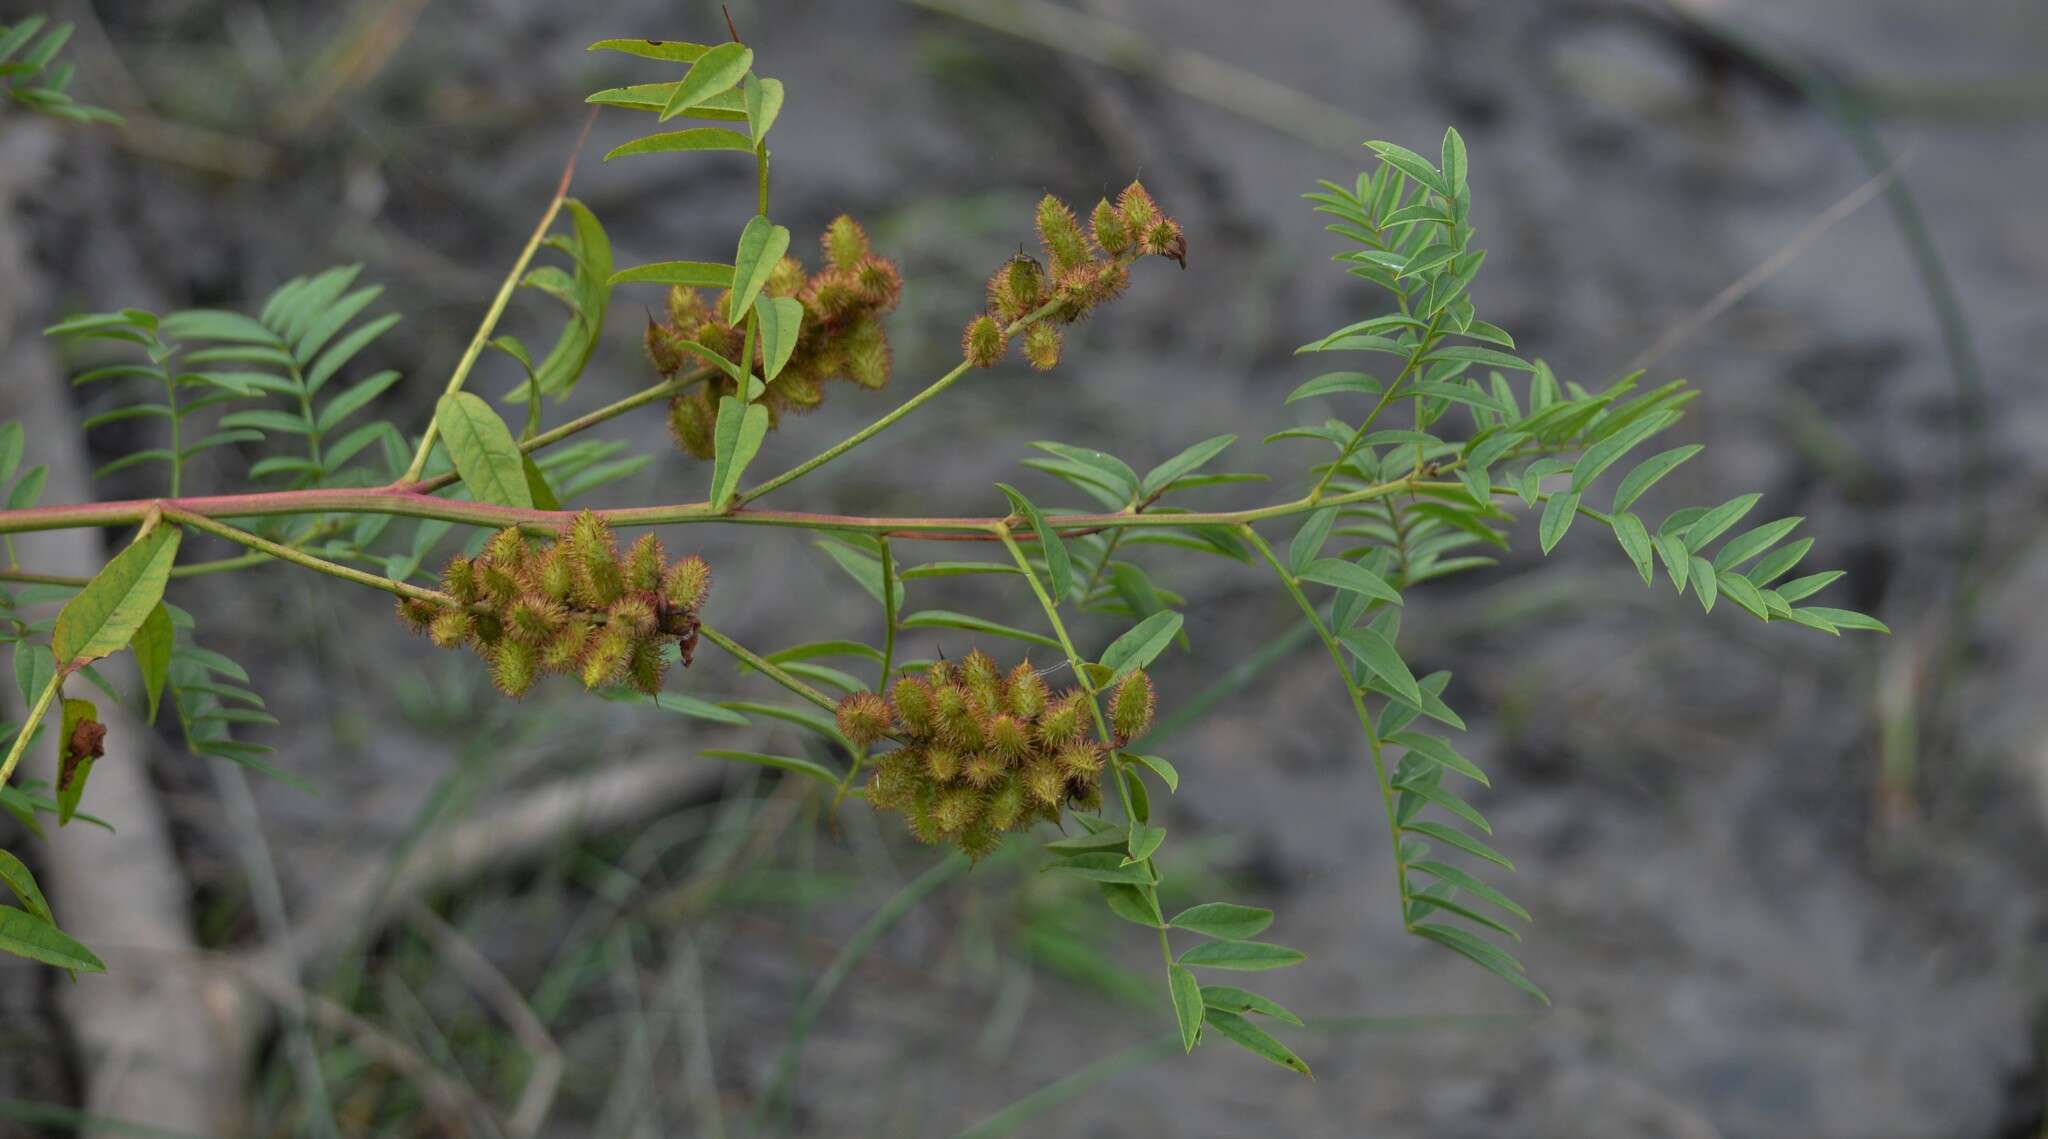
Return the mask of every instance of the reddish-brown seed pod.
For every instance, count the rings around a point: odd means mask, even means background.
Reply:
[[[763,294],[770,297],[797,297],[809,280],[801,261],[791,256],[784,256],[776,263],[763,287]]]
[[[444,607],[431,601],[409,597],[399,599],[396,607],[400,618],[405,625],[415,633],[425,633]]]
[[[888,703],[881,697],[871,692],[858,692],[849,695],[840,701],[836,713],[839,730],[856,747],[865,748],[885,737],[889,730],[892,717]]]
[[[1174,261],[1185,270],[1187,247],[1185,238],[1178,223],[1172,219],[1163,217],[1156,221],[1144,232],[1143,251],[1147,254],[1161,256]]]
[[[901,296],[902,282],[900,272],[892,261],[885,258],[871,256],[863,259],[852,267],[855,291],[872,314],[886,313],[894,308]]]
[[[892,358],[887,336],[879,320],[865,317],[850,326],[845,334],[843,346],[845,373],[850,380],[860,387],[875,390],[886,385],[890,377]]]
[[[668,427],[679,448],[695,458],[708,459],[714,456],[713,428],[715,418],[701,395],[685,394],[674,397],[669,404]]]
[[[681,343],[686,338],[672,325],[659,323],[649,317],[644,330],[643,341],[647,357],[658,373],[665,377],[673,375],[683,367],[686,357]]]
[[[656,631],[658,618],[653,606],[646,598],[636,595],[627,595],[614,603],[607,609],[606,618],[607,629],[622,629],[635,639],[645,637]]]
[[[567,618],[567,611],[562,605],[538,594],[528,593],[516,598],[505,611],[506,632],[510,639],[528,645],[539,645],[552,638]]]

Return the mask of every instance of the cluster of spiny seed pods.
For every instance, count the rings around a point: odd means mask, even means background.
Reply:
[[[956,664],[938,663],[921,676],[897,680],[888,698],[867,691],[849,696],[838,707],[838,726],[849,741],[864,748],[892,736],[903,745],[876,759],[866,795],[873,808],[904,813],[913,834],[923,843],[953,842],[975,859],[993,851],[1005,833],[1045,820],[1057,823],[1068,805],[1092,811],[1102,803],[1099,779],[1108,749],[1143,734],[1151,724],[1155,699],[1151,680],[1140,670],[1126,675],[1111,693],[1109,723],[1113,741],[1098,740],[1089,695],[1076,688],[1054,695],[1027,659],[1004,674],[992,658],[977,650]]]
[[[1123,191],[1115,205],[1103,198],[1091,212],[1089,229],[1085,232],[1068,206],[1050,194],[1037,207],[1036,224],[1046,259],[1044,263],[1021,252],[998,269],[987,284],[987,311],[969,323],[963,333],[963,349],[971,364],[988,368],[1001,360],[1007,349],[1012,324],[1049,303],[1055,308],[1023,330],[1023,352],[1030,365],[1040,371],[1051,370],[1060,358],[1063,337],[1058,325],[1071,323],[1122,292],[1129,282],[1128,261],[1147,254],[1166,257],[1185,267],[1186,242],[1179,223],[1164,214],[1141,184],[1134,182]]]
[[[768,298],[796,298],[804,310],[798,341],[786,365],[768,385],[760,401],[770,410],[772,426],[781,414],[813,411],[823,401],[823,384],[841,378],[865,389],[880,389],[890,379],[891,353],[882,318],[897,305],[903,283],[894,263],[873,253],[863,227],[843,214],[829,225],[822,238],[825,267],[809,276],[799,258],[781,257],[762,290]],[[666,321],[649,320],[645,337],[649,358],[665,377],[693,363],[705,364],[704,349],[736,362],[745,350],[744,314],[738,324],[727,317],[728,293],[721,293],[709,303],[695,288],[678,285],[669,290]],[[670,401],[669,425],[680,447],[697,458],[711,458],[718,399],[737,392],[737,383],[720,368],[700,388]],[[756,346],[754,369],[762,373],[761,346]]]
[[[496,533],[476,558],[458,556],[447,565],[441,580],[452,604],[410,598],[399,603],[403,619],[446,649],[469,645],[490,664],[495,685],[508,696],[522,696],[542,674],[557,672],[575,675],[590,689],[623,682],[651,695],[659,690],[667,662],[664,646],[677,643],[685,668],[691,663],[699,629],[698,614],[710,587],[710,569],[701,557],[692,555],[670,562],[660,541],[652,534],[641,536],[622,557],[610,528],[596,515],[585,510],[559,540],[532,539],[514,527]]]

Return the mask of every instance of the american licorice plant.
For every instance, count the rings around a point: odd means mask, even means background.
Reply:
[[[26,468],[20,425],[0,428],[0,535],[78,526],[131,530],[128,544],[89,582],[55,579],[9,561],[0,609],[28,716],[0,763],[0,802],[35,834],[44,815],[73,820],[106,739],[92,691],[118,701],[98,662],[132,650],[151,720],[167,695],[191,752],[268,769],[263,747],[235,738],[237,724],[272,722],[237,664],[200,646],[191,617],[169,600],[178,579],[281,562],[395,595],[399,617],[444,648],[471,650],[512,698],[560,672],[598,693],[728,725],[753,714],[788,721],[831,742],[841,763],[715,748],[706,757],[772,766],[899,816],[917,841],[983,857],[1005,842],[1043,842],[1045,868],[1096,883],[1109,909],[1157,938],[1164,994],[1187,1048],[1218,1037],[1299,1073],[1309,1069],[1268,1027],[1301,1021],[1265,996],[1202,977],[1294,965],[1303,954],[1262,940],[1271,911],[1218,900],[1168,916],[1158,904],[1164,804],[1181,775],[1145,746],[1158,695],[1145,667],[1184,636],[1178,601],[1143,555],[1191,551],[1239,562],[1290,597],[1328,652],[1377,777],[1401,924],[1538,999],[1544,996],[1506,947],[1529,914],[1480,871],[1512,868],[1459,788],[1487,776],[1445,736],[1465,725],[1443,698],[1449,674],[1414,675],[1399,648],[1405,592],[1484,564],[1525,512],[1546,554],[1573,530],[1604,529],[1641,575],[1760,620],[1829,633],[1883,629],[1871,617],[1807,602],[1841,575],[1795,572],[1812,545],[1789,516],[1744,528],[1757,494],[1647,519],[1635,512],[1647,490],[1701,449],[1690,445],[1636,457],[1678,420],[1694,392],[1629,376],[1594,392],[1516,354],[1510,333],[1477,317],[1468,290],[1486,255],[1473,246],[1465,144],[1447,131],[1437,158],[1371,141],[1372,171],[1306,195],[1346,245],[1336,262],[1384,294],[1382,307],[1300,350],[1381,364],[1315,376],[1286,398],[1352,400],[1359,412],[1282,431],[1264,442],[1308,447],[1296,494],[1254,509],[1205,510],[1204,490],[1253,478],[1208,470],[1237,440],[1227,433],[1197,442],[1144,472],[1104,452],[1043,441],[1025,465],[1062,481],[1099,508],[1054,510],[1001,483],[1005,512],[981,517],[864,517],[775,508],[767,503],[1016,349],[1037,370],[1057,367],[1075,321],[1105,306],[1152,261],[1189,265],[1187,234],[1139,183],[1078,215],[1052,196],[1036,208],[1038,251],[999,263],[966,318],[959,364],[866,426],[787,470],[753,482],[753,460],[769,430],[796,430],[837,381],[871,392],[892,379],[886,320],[902,288],[898,271],[850,217],[833,221],[808,265],[769,212],[769,138],[785,95],[744,45],[621,39],[591,45],[682,75],[592,94],[592,104],[697,124],[646,135],[605,155],[641,161],[751,155],[759,197],[727,263],[670,261],[616,270],[600,220],[558,189],[423,427],[359,421],[399,375],[361,364],[395,320],[351,266],[288,281],[257,310],[76,315],[47,330],[62,342],[110,341],[122,357],[75,380],[115,388],[85,427],[141,419],[162,439],[102,469],[146,465],[163,479],[158,498],[40,506],[43,468]],[[663,545],[704,524],[806,531],[881,609],[879,646],[848,637],[757,652],[718,630],[715,567]],[[564,504],[645,462],[583,433],[642,408],[665,415],[680,450],[705,462],[702,501],[581,512]],[[654,382],[580,418],[548,422],[590,363],[614,288],[651,288],[645,342]],[[0,854],[0,870],[22,905],[0,909],[0,948],[69,969],[102,969],[91,950],[64,934],[21,860]],[[962,574],[1029,593],[1044,616],[1037,630],[908,603],[921,580]],[[789,692],[796,703],[717,704],[688,695],[687,668],[706,642]],[[496,329],[509,297],[522,286],[559,298],[570,318],[544,356]],[[10,65],[17,102],[64,110],[45,71],[62,29]],[[983,645],[957,661],[900,659],[905,630],[968,629]],[[213,447],[245,456],[250,490],[191,487],[187,461]],[[509,356],[525,379],[497,407],[464,386],[484,351]],[[9,777],[52,719],[59,771],[54,786]],[[246,548],[227,560],[180,560],[182,539],[196,531]],[[0,64],[36,36],[34,23],[0,32]],[[923,561],[935,538],[990,558]],[[454,556],[436,554],[460,527],[471,539]],[[1099,645],[1085,633],[1114,622],[1122,631]]]

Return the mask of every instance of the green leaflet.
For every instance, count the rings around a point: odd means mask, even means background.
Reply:
[[[59,613],[53,635],[53,652],[63,668],[72,669],[126,648],[161,600],[183,533],[172,525],[160,525],[116,555]]]
[[[443,397],[437,407],[436,419],[442,438],[464,486],[480,502],[531,510],[533,504],[520,449],[506,424],[482,399],[468,392],[456,392]]]
[[[716,509],[725,509],[739,489],[739,481],[761,447],[768,428],[769,410],[760,404],[744,404],[734,396],[721,397],[714,430],[715,457],[710,499]]]
[[[758,214],[748,220],[739,239],[733,270],[733,286],[727,314],[737,324],[737,314],[745,313],[753,304],[775,267],[786,253],[790,242],[790,231]]]

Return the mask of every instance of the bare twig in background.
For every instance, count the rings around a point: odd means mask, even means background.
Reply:
[[[442,961],[459,973],[480,996],[490,1004],[533,1058],[533,1067],[508,1123],[508,1134],[522,1139],[536,1134],[549,1112],[558,1089],[564,1065],[561,1049],[522,995],[496,966],[467,938],[428,907],[416,901],[407,907],[408,922],[439,952]]]
[[[288,136],[300,134],[327,114],[338,97],[375,79],[406,41],[427,0],[367,0],[357,5],[346,21],[351,29],[322,59],[308,80],[296,88],[297,96],[279,109],[273,121]]]
[[[904,0],[915,7],[959,19],[1157,82],[1165,87],[1332,153],[1354,159],[1371,130],[1362,118],[1297,89],[1195,50],[1160,45],[1135,29],[1045,0]]]
[[[1621,370],[1625,373],[1647,368],[1688,340],[1794,262],[1816,239],[1886,190],[1913,160],[1915,151],[1908,151],[1813,219],[1790,238],[1774,254],[1724,288],[1711,299],[1669,329]]]

